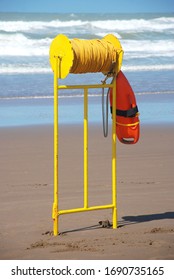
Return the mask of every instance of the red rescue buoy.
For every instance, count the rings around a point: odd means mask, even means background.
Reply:
[[[139,117],[138,108],[136,103],[136,99],[133,91],[127,79],[121,70],[117,75],[116,80],[116,132],[117,136],[121,143],[128,144],[136,144],[139,139],[140,128],[139,123]],[[109,92],[110,98],[110,102],[111,112],[112,114],[112,89],[111,88]]]

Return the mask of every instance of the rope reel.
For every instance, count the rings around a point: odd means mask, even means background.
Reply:
[[[122,47],[118,39],[113,35],[109,34],[100,40],[96,39],[89,40],[75,39],[70,40],[68,37],[62,34],[58,34],[53,40],[50,47],[50,61],[53,72],[56,66],[56,61],[55,57],[58,57],[59,65],[58,74],[58,78],[63,79],[70,73],[78,74],[85,73],[94,73],[101,72],[105,75],[114,71],[119,72],[121,68],[123,53]]]
[[[123,55],[123,51],[122,47],[118,38],[111,34],[106,35],[104,38],[100,39],[84,40],[75,38],[71,40],[66,36],[62,34],[58,34],[53,40],[50,47],[50,62],[53,72],[55,71],[56,67],[58,67],[58,78],[63,79],[70,73],[78,74],[87,73],[93,73],[102,72],[106,77],[102,83],[105,83],[108,77],[113,77],[120,71],[122,63]],[[104,137],[107,137],[108,133],[108,112],[109,88],[106,95],[106,102],[104,96],[104,87],[102,90],[102,108],[103,130]]]

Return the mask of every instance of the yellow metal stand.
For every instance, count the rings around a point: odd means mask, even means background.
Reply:
[[[86,87],[84,90],[84,209],[87,209],[88,207],[88,90]]]
[[[122,47],[118,39],[114,35],[110,34],[106,35],[103,39],[85,40],[74,39],[70,40],[64,34],[58,34],[53,40],[50,46],[50,62],[54,75],[54,198],[52,214],[54,236],[58,235],[58,220],[59,216],[64,214],[81,212],[105,209],[112,209],[112,214],[113,228],[117,228],[117,209],[116,186],[116,79],[113,79],[113,84],[109,84],[77,85],[66,85],[58,86],[58,79],[63,79],[70,73],[85,73],[89,72],[94,73],[101,72],[105,75],[115,75],[120,71],[122,63],[123,55]],[[59,184],[58,165],[58,95],[60,89],[84,89],[84,204],[83,208],[79,208],[64,210],[59,210],[59,204],[58,197],[59,199],[58,186]],[[112,125],[112,204],[88,207],[88,203],[88,88],[113,88],[113,102]]]
[[[59,216],[65,214],[81,212],[97,210],[108,209],[112,209],[113,214],[112,215],[113,229],[117,228],[117,210],[116,187],[116,79],[113,79],[113,84],[104,84],[98,85],[100,84],[88,85],[64,85],[58,86],[58,78],[60,74],[58,73],[59,69],[60,57],[56,57],[55,62],[57,66],[54,71],[54,198],[52,215],[53,221],[53,231],[55,236],[57,236],[59,232],[58,220]],[[58,94],[61,89],[84,89],[84,208],[78,208],[63,210],[59,210],[58,203],[58,143]],[[89,207],[88,204],[88,88],[113,88],[113,107],[112,130],[112,200],[111,204],[97,206],[93,206]]]
[[[58,235],[58,89],[58,74],[59,60],[57,56],[55,59],[56,68],[55,66],[54,77],[54,200],[53,205],[52,216],[54,223],[53,231],[55,236]]]
[[[113,79],[113,104],[112,121],[112,202],[113,206],[112,210],[113,212],[112,216],[113,226],[114,229],[117,228],[117,201],[116,194],[117,196],[116,188],[117,184],[116,183],[116,79]]]

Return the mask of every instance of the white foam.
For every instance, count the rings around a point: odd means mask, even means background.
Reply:
[[[48,55],[49,51],[49,47],[51,42],[51,38],[46,38],[38,40],[30,39],[25,36],[25,35],[18,33],[14,34],[9,34],[11,35],[5,34],[0,34],[0,55],[3,56],[39,56]]]
[[[46,67],[26,65],[21,66],[16,64],[17,65],[12,65],[6,64],[8,65],[1,65],[0,70],[0,74],[19,74],[36,73],[44,73],[42,74],[52,73],[52,71],[50,67]]]
[[[1,64],[0,67],[0,74],[25,74],[36,73],[45,74],[52,73],[52,71],[49,65],[47,66],[49,67],[45,67],[34,65],[28,64],[30,65],[19,65]],[[157,71],[174,70],[174,64],[163,64],[153,65],[147,64],[145,65],[123,65],[122,68],[123,71],[133,72],[144,71]]]
[[[152,95],[166,94],[174,94],[174,90],[169,91],[165,90],[167,91],[161,91],[147,92],[138,92],[134,94],[141,96],[142,95],[150,95],[154,94]]]
[[[33,32],[37,30],[38,31],[45,30],[49,28],[50,28],[50,33],[52,28],[67,27],[73,27],[85,25],[89,22],[85,21],[83,22],[80,20],[74,20],[66,21],[54,20],[52,21],[10,21],[1,21],[0,24],[0,31],[11,32]]]
[[[24,35],[19,33],[13,34],[0,34],[0,55],[3,56],[49,56],[49,50],[52,39],[47,37],[43,39],[31,39]],[[130,56],[141,57],[139,56],[145,57],[151,54],[155,56],[159,56],[163,55],[168,56],[174,56],[174,38],[169,40],[157,40],[153,41],[149,40],[120,40],[120,41],[125,52],[125,55]],[[96,33],[99,35],[104,36],[108,33]],[[118,33],[113,33],[118,37],[120,37]]]
[[[138,19],[118,20],[120,19],[112,20],[97,20],[93,21],[85,20],[86,21],[79,20],[75,20],[75,19],[67,21],[62,21],[58,19],[50,21],[0,21],[0,31],[11,32],[30,32],[45,30],[50,28],[50,33],[53,28],[57,28],[64,27],[62,28],[71,27],[85,27],[89,29],[89,27],[93,28],[97,28],[101,30],[107,30],[119,32],[120,31],[131,31],[142,32],[147,30],[152,31],[161,32],[168,29],[174,30],[174,17],[160,17],[162,18],[148,19]],[[73,14],[72,17],[73,19]]]
[[[139,19],[119,20],[112,20],[98,21],[94,21],[92,22],[92,26],[99,28],[104,28],[102,29],[109,30],[114,31],[114,30],[118,32],[120,31],[125,32],[131,31],[140,32],[147,31],[151,32],[152,31],[161,32],[168,29],[173,30],[174,28],[174,18],[170,17],[172,18],[160,18],[147,20],[143,19]]]
[[[122,39],[122,34],[126,32],[134,35],[138,32],[145,32],[150,33],[151,31],[162,32],[167,30],[167,32],[174,33],[174,18],[168,18],[164,17],[152,19],[109,20],[101,20],[89,21],[75,20],[75,15],[72,14],[70,21],[50,20],[52,21],[0,21],[0,28],[3,32],[0,35],[0,56],[3,58],[0,66],[0,73],[4,74],[17,73],[50,73],[51,69],[49,63],[49,50],[52,40],[59,31],[64,31],[64,33],[73,34],[95,35],[96,36],[103,37],[110,32],[120,39],[124,52],[124,64],[123,68],[128,71],[140,71],[169,70],[173,70],[172,60],[174,56],[174,38],[171,36],[167,36],[165,40],[153,39],[140,40],[138,35],[138,40]],[[135,59],[134,65],[129,65]],[[23,63],[25,59],[27,63]],[[13,59],[11,64],[10,59]],[[149,65],[149,60],[152,64]]]
[[[170,70],[174,70],[174,64],[169,64],[165,65],[165,64],[156,65],[152,65],[146,64],[148,65],[141,65],[127,66],[129,65],[125,66],[122,66],[122,70],[125,71],[131,72],[144,71],[161,71]]]
[[[129,58],[132,57],[148,57],[152,55],[153,56],[166,56],[166,57],[174,55],[174,39],[170,39],[172,40],[157,40],[153,41],[149,40],[122,40],[121,43],[125,53],[124,57],[128,56]]]
[[[52,95],[53,96],[48,95],[50,96],[45,95],[47,96],[16,96],[0,97],[0,100],[41,100],[45,99],[49,100],[53,100],[54,96]],[[141,92],[135,92],[136,97],[137,96],[148,95],[152,95],[169,94],[174,94],[174,91],[172,90],[170,91],[161,91],[147,92],[149,91]],[[67,94],[69,95],[59,95],[58,98],[61,99],[67,99],[84,98],[84,95],[82,94],[77,94],[71,95]],[[89,94],[88,98],[101,98],[102,95],[100,93],[98,94]]]
[[[96,32],[95,35],[100,37],[104,37],[104,36],[108,35],[108,32]],[[120,34],[116,32],[112,32],[113,35],[120,39],[121,39],[121,35]]]
[[[53,94],[52,96],[48,95],[50,96],[16,96],[0,97],[0,100],[24,100],[37,99],[35,100],[40,99],[52,99],[54,98]],[[58,98],[61,99],[82,98],[84,98],[84,94],[67,94],[65,95],[59,95]],[[89,92],[88,97],[90,98],[94,98],[98,97],[96,98],[103,96],[100,94],[90,94]]]

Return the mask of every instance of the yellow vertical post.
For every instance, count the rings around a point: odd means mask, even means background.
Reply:
[[[113,228],[116,229],[117,227],[117,199],[116,194],[117,196],[116,189],[116,178],[117,180],[116,175],[116,80],[114,77],[113,81],[113,85],[112,104],[113,108],[112,115],[112,195],[113,211],[112,216],[113,224]]]
[[[52,214],[53,222],[53,230],[54,236],[57,236],[58,234],[58,72],[59,62],[58,57],[55,57],[54,79],[54,195],[53,210]]]
[[[88,208],[88,88],[84,88],[84,207],[85,209]]]

